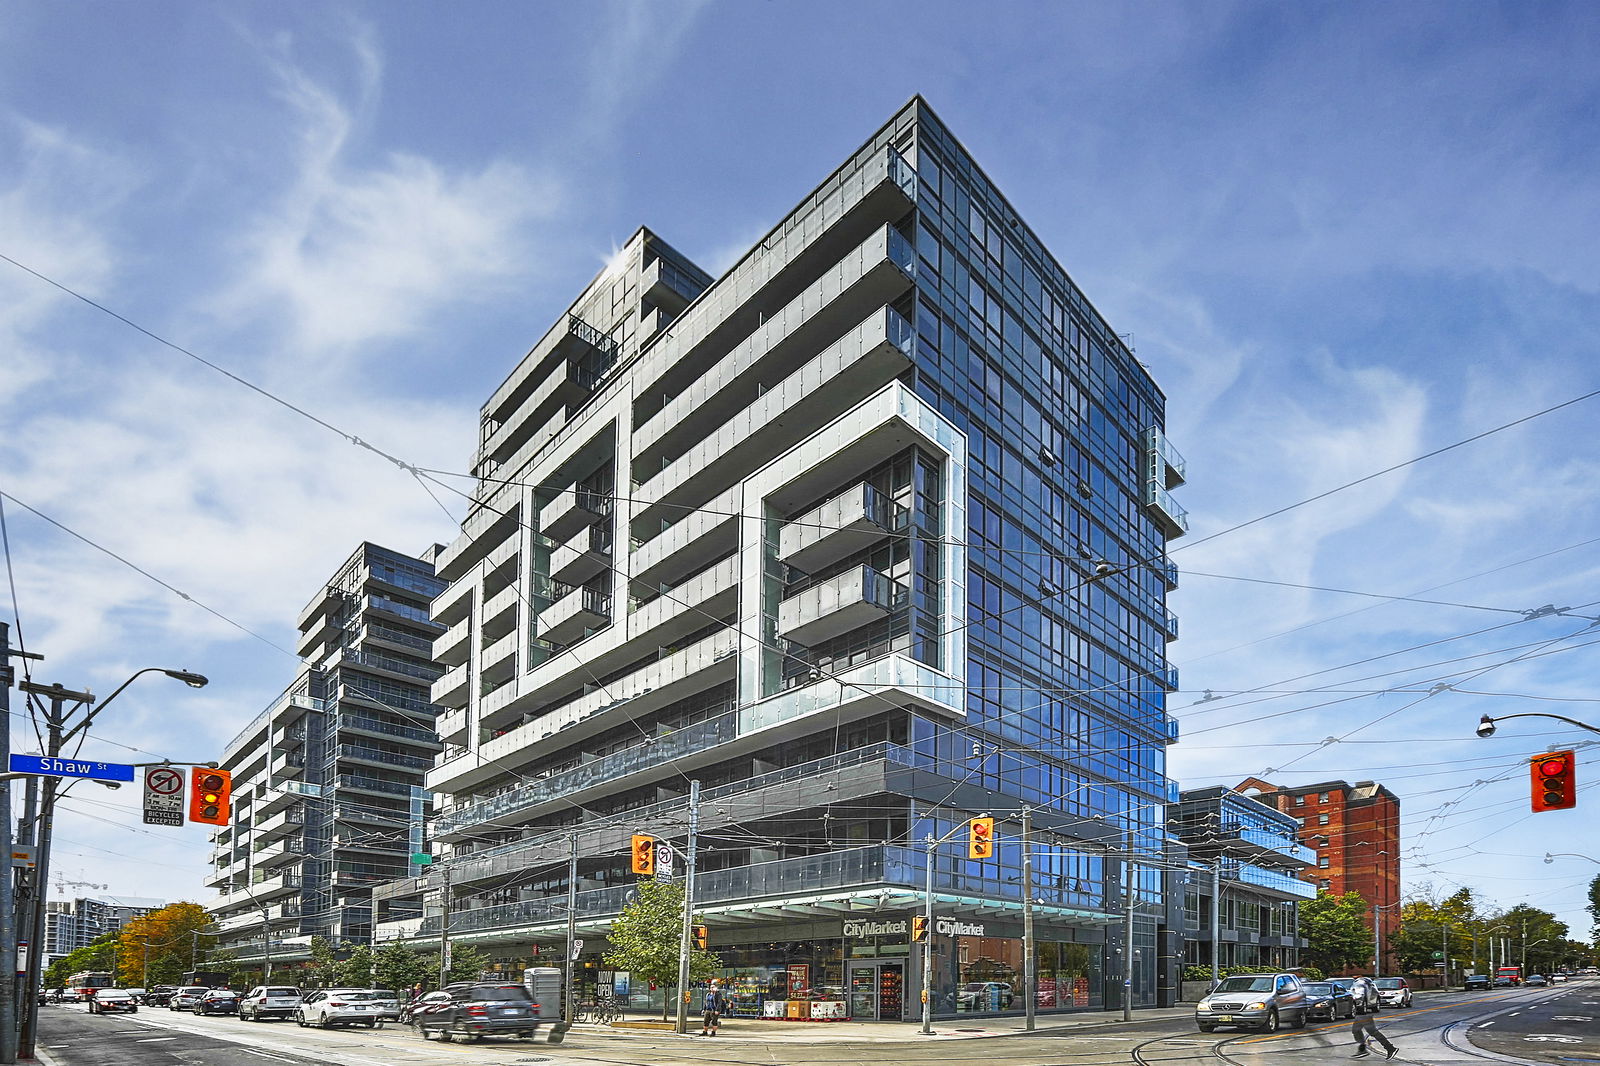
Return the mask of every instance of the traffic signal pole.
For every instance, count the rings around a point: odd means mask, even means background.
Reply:
[[[14,850],[10,778],[0,778],[0,871],[0,1065],[16,1063],[18,1029],[18,1008],[16,873],[10,858]],[[40,655],[12,650],[9,645],[9,624],[0,621],[0,749],[10,752],[10,692],[14,679],[14,668],[9,664],[12,658],[42,659]]]
[[[687,1023],[690,994],[689,985],[691,952],[693,948],[693,917],[700,788],[700,781],[691,779],[688,806],[688,826],[685,861],[684,897],[678,977],[679,1000],[676,1013],[675,1032],[681,1035],[687,1033]]]

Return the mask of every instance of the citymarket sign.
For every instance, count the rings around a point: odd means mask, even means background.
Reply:
[[[910,918],[881,920],[853,920],[843,922],[842,936],[848,939],[862,939],[880,936],[910,936]],[[986,936],[985,927],[982,922],[969,922],[952,919],[935,919],[935,929],[938,934],[952,936]]]

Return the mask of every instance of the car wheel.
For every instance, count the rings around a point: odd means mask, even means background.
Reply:
[[[303,1028],[308,1026],[308,1024],[302,1012],[297,1012],[296,1019],[298,1026]]]
[[[1279,1031],[1280,1027],[1280,1020],[1276,1009],[1269,1011],[1263,1026],[1264,1031],[1271,1033]]]
[[[319,1027],[325,1030],[331,1028],[331,1021],[328,1015],[325,1013],[320,1016]]]
[[[450,1043],[453,1039],[451,1031],[447,1028],[440,1028],[438,1037],[440,1042],[445,1043]]]
[[[1308,1012],[1303,1008],[1296,1016],[1296,1020],[1293,1026],[1296,1029],[1305,1029],[1308,1023]]]

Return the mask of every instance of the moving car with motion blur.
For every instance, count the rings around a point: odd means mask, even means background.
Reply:
[[[1306,996],[1308,1018],[1336,1021],[1342,1018],[1353,1018],[1356,1013],[1355,1001],[1348,990],[1340,988],[1329,982],[1307,982],[1303,986]]]
[[[1381,1007],[1378,991],[1373,982],[1367,978],[1358,976],[1332,978],[1331,983],[1349,992],[1355,1000],[1358,1014],[1376,1013]]]
[[[474,1042],[486,1035],[506,1035],[533,1038],[540,1024],[539,1008],[522,984],[486,984],[462,983],[448,986],[449,1000],[428,1012],[416,1014],[414,1020],[424,1040],[436,1033],[442,1043],[458,1036],[466,1042]]]
[[[192,1011],[196,1001],[211,989],[207,986],[192,985],[180,987],[174,990],[168,998],[167,1002],[168,1010],[177,1011],[181,1010]]]
[[[1201,1032],[1210,1032],[1222,1025],[1276,1032],[1284,1023],[1298,1029],[1305,1025],[1308,1014],[1307,998],[1300,977],[1287,973],[1227,976],[1197,1004],[1195,1018]]]
[[[1545,987],[1550,983],[1543,975],[1537,974],[1531,974],[1524,981],[1524,985],[1530,987]]]
[[[1464,991],[1480,991],[1489,990],[1491,986],[1489,977],[1487,975],[1475,974],[1466,976],[1464,983]]]
[[[239,1004],[239,1017],[243,1020],[261,1021],[273,1017],[286,1019],[293,1016],[303,997],[300,989],[292,986],[256,986],[242,997]]]

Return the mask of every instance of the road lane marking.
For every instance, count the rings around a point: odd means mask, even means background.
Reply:
[[[158,1037],[154,1038],[145,1038],[135,1042],[160,1042],[169,1041],[177,1039],[176,1037]]]
[[[1238,1040],[1241,1045],[1322,1033],[1336,1032],[1343,1027],[1331,1025],[1316,1030],[1288,1031],[1247,1040]],[[1390,1016],[1398,1018],[1408,1018],[1416,1015],[1460,1006],[1463,1001],[1452,1001],[1432,1006],[1408,1010],[1403,1013]],[[1499,994],[1491,997],[1474,997],[1470,1002],[1474,1003],[1491,1002],[1508,998],[1507,994]]]
[[[274,1055],[260,1050],[248,1049],[243,1049],[248,1053],[279,1061],[288,1062],[293,1061],[285,1056]]]

